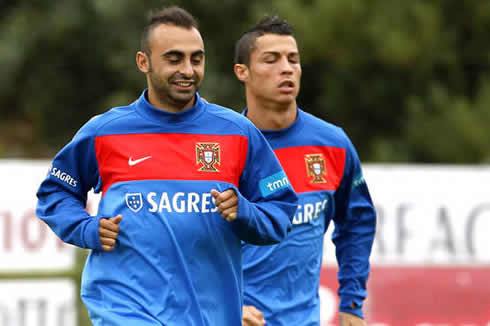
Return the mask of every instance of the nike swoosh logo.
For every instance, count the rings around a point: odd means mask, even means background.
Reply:
[[[153,156],[149,156],[145,157],[135,160],[132,159],[132,157],[129,158],[128,163],[129,166],[133,166],[148,159],[152,157]]]

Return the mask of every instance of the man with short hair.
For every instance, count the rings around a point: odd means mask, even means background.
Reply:
[[[196,21],[189,13],[179,7],[170,7],[153,14],[142,36],[141,49],[136,56],[137,67],[146,75],[148,87],[134,103],[113,109],[88,121],[55,157],[48,175],[39,188],[37,213],[63,241],[91,250],[82,275],[81,295],[94,326],[174,326],[178,325],[215,326],[240,325],[242,309],[241,241],[262,245],[279,243],[291,228],[290,219],[297,208],[297,197],[266,140],[250,121],[231,110],[204,101],[197,92],[204,76],[205,49]],[[93,188],[102,194],[97,216],[89,216],[84,210],[88,191]]]
[[[237,77],[245,86],[247,109],[243,112],[264,134],[274,150],[300,200],[293,222],[293,228],[285,241],[275,245],[262,247],[243,243],[244,310],[242,324],[246,326],[320,326],[320,313],[319,286],[324,234],[331,220],[336,224],[333,236],[339,268],[338,274],[340,303],[339,312],[341,326],[364,326],[362,307],[366,294],[366,282],[369,272],[369,258],[375,232],[376,215],[367,186],[364,180],[359,159],[354,147],[342,129],[315,117],[298,108],[296,100],[300,87],[301,69],[299,52],[292,28],[288,23],[276,17],[267,17],[242,35],[236,44],[234,70]]]

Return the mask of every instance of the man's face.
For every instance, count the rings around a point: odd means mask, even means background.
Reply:
[[[244,81],[249,93],[260,101],[271,102],[282,106],[295,104],[296,98],[299,92],[300,86],[301,70],[300,59],[296,41],[293,36],[270,34],[266,34],[256,39],[256,48],[251,52],[247,78]]]
[[[149,68],[147,74],[150,89],[151,87],[162,105],[166,106],[172,109],[180,110],[192,107],[195,94],[199,89],[201,83],[204,76],[204,65],[205,61],[203,40],[198,30],[194,28],[190,29],[167,24],[161,24],[152,30],[150,36],[150,43],[151,53],[149,63]]]

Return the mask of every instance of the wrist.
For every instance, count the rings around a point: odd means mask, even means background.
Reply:
[[[363,312],[362,310],[363,300],[357,297],[353,296],[346,295],[341,297],[339,311],[355,315],[356,316],[363,319]]]

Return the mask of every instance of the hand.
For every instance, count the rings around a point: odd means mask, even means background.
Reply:
[[[229,189],[221,193],[214,189],[212,189],[211,194],[215,200],[215,206],[217,207],[218,211],[226,221],[230,222],[234,221],[237,217],[238,209],[238,197],[234,189]]]
[[[366,322],[364,320],[357,316],[352,314],[343,312],[339,312],[339,325],[342,326],[367,326]]]
[[[118,225],[122,219],[122,215],[117,215],[116,217],[108,218],[104,218],[100,219],[99,226],[99,235],[103,250],[106,251],[112,251],[115,247],[117,237],[120,230],[120,226]]]
[[[253,306],[243,306],[242,322],[242,326],[264,326],[266,322],[264,318],[263,313],[255,307]]]

